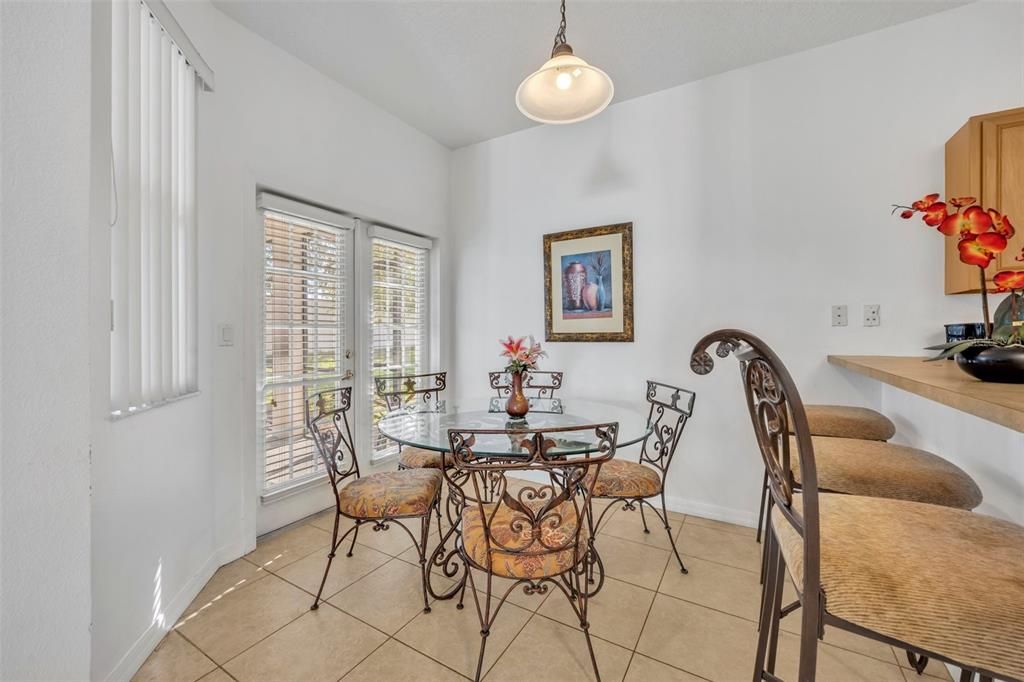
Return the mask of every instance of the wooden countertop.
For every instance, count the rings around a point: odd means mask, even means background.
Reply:
[[[1024,384],[1005,384],[981,382],[963,372],[951,361],[923,362],[923,357],[869,356],[828,355],[829,363],[852,371],[1020,432],[1024,432]]]

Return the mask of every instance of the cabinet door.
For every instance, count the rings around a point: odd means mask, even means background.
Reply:
[[[1016,260],[1024,247],[1024,108],[1020,108],[972,117],[946,144],[946,196],[976,196],[982,206],[994,208],[1009,216],[1017,228],[1017,234],[1010,242],[1006,251],[993,261],[986,273],[989,289],[993,290],[991,279],[998,270],[1010,268],[1024,269],[1024,261]],[[945,294],[980,292],[980,278],[976,267],[960,263],[955,238],[946,239],[945,264]]]
[[[1018,231],[997,261],[998,269],[1016,268],[1024,270],[1024,262],[1016,260],[1024,247],[1024,112],[995,117],[982,122],[982,205],[993,206],[1011,218]]]

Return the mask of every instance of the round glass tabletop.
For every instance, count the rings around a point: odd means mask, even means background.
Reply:
[[[490,398],[466,400],[441,412],[396,412],[383,417],[378,424],[379,433],[390,439],[404,445],[439,451],[448,451],[449,446],[448,430],[480,429],[513,430],[528,436],[537,430],[619,422],[618,448],[641,442],[651,433],[649,422],[647,402],[614,401],[595,401],[566,397],[561,399],[562,413],[529,411],[525,422],[513,423],[504,411],[492,412],[487,409],[491,402]],[[473,452],[478,455],[504,455],[522,453],[521,439],[512,434],[477,434]],[[580,454],[593,450],[599,441],[592,430],[571,430],[558,433],[552,453]]]

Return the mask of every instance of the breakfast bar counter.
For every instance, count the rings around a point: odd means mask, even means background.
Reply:
[[[828,355],[828,362],[834,365],[989,421],[1024,434],[1024,385],[981,382],[960,370],[954,361],[946,360],[924,362],[924,357]]]

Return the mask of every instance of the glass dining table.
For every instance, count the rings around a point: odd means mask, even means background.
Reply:
[[[437,412],[396,411],[383,417],[378,423],[379,434],[402,445],[443,452],[450,450],[449,430],[481,429],[508,430],[509,434],[478,434],[473,450],[476,456],[518,454],[522,452],[516,433],[528,435],[539,430],[617,422],[619,426],[617,448],[623,448],[643,441],[652,432],[648,420],[649,404],[639,401],[597,401],[567,397],[553,399],[548,411],[531,410],[523,421],[513,422],[502,408],[503,399],[493,398],[466,399]],[[550,453],[570,455],[588,452],[596,447],[597,439],[593,431],[563,431]]]
[[[402,445],[442,452],[450,451],[449,430],[481,429],[503,431],[503,433],[477,434],[472,453],[477,456],[503,456],[524,454],[522,441],[538,430],[565,427],[547,454],[575,455],[593,451],[599,444],[593,429],[571,430],[573,426],[584,426],[615,422],[619,424],[617,450],[643,442],[653,430],[649,420],[649,404],[641,401],[597,401],[573,397],[557,398],[545,403],[545,411],[531,409],[524,420],[512,421],[503,409],[503,399],[491,397],[462,400],[433,412],[396,411],[380,419],[378,429],[381,435]],[[441,511],[439,507],[439,544],[429,555],[428,591],[436,599],[450,599],[458,595],[460,609],[464,595],[468,568],[460,556],[461,511],[457,509],[459,496],[451,494],[452,481],[449,477],[449,493],[446,508],[449,527],[441,531]],[[455,584],[446,591],[436,591],[430,578],[436,571]],[[598,557],[595,571],[599,572],[590,596],[597,594],[605,579]]]

